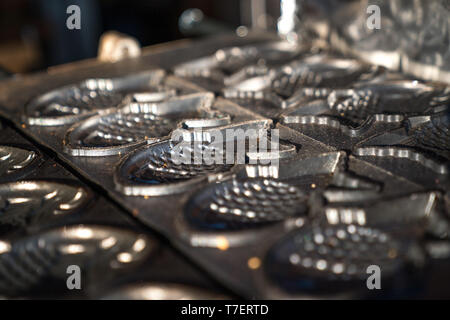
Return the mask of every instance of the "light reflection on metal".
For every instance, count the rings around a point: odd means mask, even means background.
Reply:
[[[111,300],[201,300],[228,299],[228,297],[196,287],[179,284],[159,283],[160,282],[150,283],[131,284],[116,289],[102,297],[102,299]]]
[[[298,15],[299,8],[297,4],[297,0],[280,0],[280,7],[281,15],[278,20],[277,25],[278,33],[289,41],[294,43],[297,39],[297,36],[295,32],[298,25],[298,18],[297,13]]]
[[[0,184],[0,201],[1,205],[0,225],[6,225],[20,228],[29,227],[39,223],[43,223],[54,216],[66,214],[70,213],[84,206],[90,198],[89,194],[84,188],[59,183],[44,181],[20,181],[20,182]]]
[[[66,269],[68,265],[77,265],[84,270],[86,277],[90,274],[96,276],[96,282],[111,275],[114,271],[118,272],[133,267],[146,260],[155,249],[157,244],[150,236],[140,234],[134,231],[121,228],[83,225],[74,225],[58,228],[54,228],[38,234],[19,239],[10,244],[0,240],[0,264],[4,265],[7,261],[13,262],[8,269],[0,269],[0,291],[12,294],[22,293],[40,284],[42,280],[50,278],[58,279],[66,277]],[[11,278],[11,272],[16,276]]]

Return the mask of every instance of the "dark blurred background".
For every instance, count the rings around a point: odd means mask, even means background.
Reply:
[[[265,15],[262,28],[274,27],[279,10],[280,1],[272,0],[126,0],[0,0],[0,65],[12,72],[19,73],[34,71],[51,66],[96,56],[99,37],[104,31],[115,30],[134,36],[144,46],[189,37],[201,36],[209,32],[235,31],[238,26],[251,24],[250,6],[263,3],[264,9],[271,12],[275,17]],[[179,27],[179,18],[188,8],[199,8],[206,18],[208,27],[190,32],[182,32]],[[69,30],[66,26],[66,20],[71,15],[66,13],[67,7],[75,4],[81,8],[81,30]]]

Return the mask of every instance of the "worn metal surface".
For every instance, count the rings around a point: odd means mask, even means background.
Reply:
[[[353,54],[369,62],[404,72],[425,79],[450,83],[450,65],[449,61],[450,47],[449,31],[450,27],[450,8],[447,0],[422,0],[418,1],[386,0],[363,0],[344,3],[328,11],[327,27],[329,31],[326,35],[334,46],[340,50]],[[372,17],[375,11],[373,5],[377,8],[380,20],[379,28],[369,28],[368,24],[374,23]]]
[[[436,253],[438,247],[449,247],[449,211],[448,88],[444,85],[413,79],[362,63],[355,59],[335,55],[328,49],[305,45],[294,54],[271,54],[267,58],[261,48],[272,48],[273,36],[257,36],[238,38],[224,37],[193,44],[178,44],[146,51],[140,57],[111,64],[86,62],[75,68],[62,66],[49,72],[0,82],[0,113],[38,143],[54,151],[60,159],[144,224],[162,233],[175,246],[223,284],[240,295],[251,298],[358,297],[371,296],[363,278],[366,265],[379,263],[387,274],[385,297],[430,296],[436,288],[428,286],[435,269],[448,263],[448,255]],[[257,164],[234,164],[227,166],[209,166],[203,163],[177,167],[168,157],[174,145],[169,132],[180,125],[188,136],[198,127],[225,129],[232,127],[279,129],[284,151],[280,153],[279,167]],[[140,96],[128,91],[119,104],[108,110],[101,106],[91,108],[95,114],[85,118],[48,124],[29,121],[29,110],[36,98],[48,92],[89,78],[116,79],[146,70],[166,69],[168,76],[160,78],[160,86],[175,94],[157,96],[161,101],[146,102],[155,91],[147,87],[136,92],[150,92]],[[206,98],[207,118],[183,114],[187,107],[191,111],[199,106],[194,100],[185,100],[190,96]],[[99,127],[99,118],[112,116],[117,120],[116,125]],[[158,112],[163,109],[182,113],[170,127],[165,128],[171,112]],[[162,117],[148,125],[137,128],[144,115]],[[126,117],[134,104],[136,116],[132,122]],[[199,57],[203,59],[200,73],[187,67],[197,66]],[[134,296],[129,289],[123,289],[119,297]],[[248,157],[264,158],[272,155],[247,153]],[[245,48],[221,50],[235,45],[245,45]],[[93,135],[96,143],[87,143],[87,137]],[[74,152],[88,146],[89,152]],[[266,41],[268,46],[251,46]],[[98,296],[109,296],[107,291]]]
[[[59,164],[44,150],[40,150],[6,124],[1,123],[0,140],[5,168],[14,168],[11,172],[4,172],[0,186],[0,198],[2,205],[0,213],[0,291],[2,296],[10,298],[99,298],[117,291],[123,299],[127,293],[120,293],[123,286],[134,286],[144,280],[148,286],[169,286],[173,297],[183,294],[187,289],[225,297],[230,297],[223,289],[170,247],[167,241],[143,226],[107,198],[96,188],[91,188]],[[82,272],[82,290],[69,290],[66,286],[68,265],[78,265]],[[158,299],[163,297],[141,294],[140,299]]]

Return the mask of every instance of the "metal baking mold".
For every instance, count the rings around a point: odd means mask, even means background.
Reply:
[[[340,82],[341,85],[350,84],[350,80],[344,81],[345,77],[349,77],[354,81],[360,78],[364,72],[368,72],[370,68],[355,60],[341,59],[324,56],[316,56],[303,59],[305,60],[296,61],[281,67],[269,69],[257,68],[241,71],[227,78],[228,87],[223,90],[225,98],[255,100],[264,100],[269,102],[276,107],[283,109],[291,107],[303,102],[307,99],[327,97],[332,91],[333,86]],[[249,78],[248,75],[255,75]]]
[[[20,181],[0,184],[0,200],[1,204],[0,213],[0,226],[4,229],[9,230],[13,228],[27,228],[42,224],[48,219],[77,211],[85,205],[91,197],[87,191],[81,187],[65,184],[47,181]]]
[[[37,164],[38,160],[38,156],[37,152],[17,147],[10,146],[6,145],[0,145],[0,181],[9,181],[18,179],[23,177],[33,169]]]
[[[246,265],[250,257],[264,257],[266,247],[271,245],[274,240],[284,235],[286,231],[282,228],[288,221],[272,224],[263,231],[252,229],[235,232],[235,234],[243,237],[251,233],[254,241],[235,248],[232,239],[224,232],[209,232],[210,236],[217,238],[215,248],[203,246],[197,232],[189,241],[185,241],[184,234],[174,227],[174,219],[185,215],[182,210],[186,200],[192,193],[196,192],[197,187],[183,194],[164,197],[151,197],[147,199],[135,197],[125,197],[112,190],[114,185],[110,178],[114,166],[107,165],[110,169],[104,171],[108,174],[99,174],[98,169],[102,162],[94,159],[79,159],[72,157],[63,157],[87,177],[105,188],[111,196],[121,203],[126,209],[136,215],[148,225],[163,232],[184,252],[210,272],[218,279],[229,287],[247,297],[262,297],[270,295],[276,298],[277,292],[272,291],[266,282],[251,278],[257,272]],[[302,134],[286,128],[299,148],[299,153],[304,157],[308,157],[311,153],[320,152],[310,146],[305,141],[315,144],[314,140],[307,137],[301,138]],[[379,177],[383,187],[393,188],[402,189],[401,181],[404,181],[405,188],[409,188],[413,183],[405,179],[398,178],[397,183],[392,183],[389,177],[390,173],[377,167],[381,173]],[[46,132],[50,129],[26,127],[23,130],[32,135],[40,141],[45,141],[46,136],[52,138]],[[61,151],[60,147],[61,137],[59,131],[55,131],[56,136],[47,143],[57,152]],[[229,250],[219,250],[219,237],[226,237],[230,242]],[[358,174],[364,174],[364,168],[376,167],[367,163],[367,166],[361,165]],[[118,160],[121,156],[107,158],[109,164]],[[367,175],[377,179],[377,170],[373,171]],[[353,190],[376,190],[366,186]],[[170,62],[170,56],[168,61],[164,59],[163,63],[169,66]],[[230,267],[237,271],[229,273]],[[263,262],[258,270],[264,269]],[[366,162],[357,159],[360,164]],[[360,282],[364,288],[365,281]],[[207,50],[211,50],[211,46],[207,46]],[[393,180],[398,177],[391,175]],[[14,102],[10,107],[15,107]],[[294,172],[302,168],[298,167]],[[204,185],[198,185],[199,189]],[[318,146],[322,145],[317,141]],[[330,285],[334,285],[331,280]],[[320,185],[313,180],[315,184]],[[182,50],[190,50],[186,48]],[[287,169],[283,166],[283,170]]]
[[[261,68],[257,68],[241,71],[227,78],[228,87],[222,90],[225,98],[233,99],[262,100],[268,101],[276,107],[281,109],[285,109],[294,106],[308,99],[326,97],[330,94],[332,89],[327,87],[319,88],[313,86],[320,86],[320,82],[319,78],[330,73],[329,69],[320,70],[313,64],[310,70],[299,69],[298,65],[304,65],[297,62],[296,72],[301,73],[303,72],[316,80],[301,80],[304,82],[299,83],[298,75],[291,70],[291,65],[279,68],[265,69]],[[339,64],[338,60],[333,63]],[[252,74],[254,77],[247,77]],[[324,75],[320,74],[324,71]]]
[[[119,166],[114,176],[116,189],[122,193],[131,196],[155,196],[183,192],[195,186],[200,182],[208,179],[207,174],[219,174],[227,172],[231,169],[232,165],[216,165],[194,164],[190,165],[178,164],[173,163],[170,150],[174,147],[174,143],[170,140],[166,140],[161,142],[139,148],[129,155]]]
[[[337,294],[341,295],[349,292],[367,290],[365,284],[367,277],[367,267],[376,264],[383,270],[384,287],[391,277],[399,272],[405,263],[407,244],[380,230],[352,225],[340,225],[326,226],[306,225],[289,234],[273,246],[264,260],[264,269],[272,282],[292,294],[308,294],[330,295]]]
[[[437,1],[396,2],[388,1],[379,1],[373,2],[383,14],[381,18],[382,30],[371,29],[366,26],[367,16],[366,11],[368,2],[349,3],[336,10],[331,11],[327,20],[332,23],[328,27],[331,33],[328,37],[331,41],[331,45],[336,49],[361,58],[374,64],[383,65],[389,68],[400,70],[405,73],[430,80],[439,81],[450,83],[450,65],[447,58],[449,51],[448,47],[449,19],[450,12],[447,0]],[[412,25],[410,17],[418,17],[417,21]],[[433,37],[427,37],[428,34],[433,34]],[[409,15],[403,15],[406,11]]]
[[[270,102],[274,106],[281,109],[286,108],[287,105],[285,100],[277,94],[271,90],[271,85],[273,76],[269,74],[267,75],[259,76],[247,79],[235,85],[223,89],[223,93],[224,97],[230,99],[251,100],[261,100]]]
[[[360,123],[368,117],[377,114],[401,114],[410,116],[420,114],[433,112],[443,101],[437,98],[445,90],[438,86],[432,86],[414,81],[392,81],[358,84],[353,85],[351,89],[309,88],[302,88],[296,91],[293,96],[288,99],[283,101],[286,107],[297,107],[288,111],[290,115],[315,115],[328,114],[347,119],[356,123]],[[319,99],[321,100],[308,101],[312,99]]]
[[[333,90],[328,96],[327,101],[330,108],[338,114],[344,114],[355,118],[364,119],[369,115],[379,113],[400,114],[422,114],[425,112],[429,112],[431,108],[445,104],[450,98],[445,86],[431,85],[417,81],[401,80],[395,81],[390,81],[356,84],[350,89],[341,89]]]
[[[173,148],[180,142],[169,139],[154,144],[141,147],[129,155],[119,164],[114,176],[115,185],[117,190],[127,195],[140,196],[153,196],[184,192],[204,181],[213,181],[229,173],[235,164],[226,164],[223,145],[214,144],[212,137],[208,136],[209,130],[202,130],[201,140],[197,140],[196,131],[184,130],[182,136],[184,140],[192,142],[194,148],[201,153],[215,151],[224,161],[220,164],[207,164],[202,156],[200,164],[192,160],[189,164],[173,162],[172,152],[178,152]],[[229,129],[242,129],[269,130],[271,120],[254,120],[241,123],[218,127],[212,129],[224,133]],[[278,156],[286,157],[295,152],[295,146],[284,146]],[[247,154],[250,159],[270,159],[272,154]],[[239,135],[232,138],[238,140]],[[225,133],[221,136],[227,137]]]
[[[165,71],[157,70],[146,71],[128,76],[113,78],[98,78],[88,79],[80,83],[74,85],[70,85],[50,91],[32,100],[25,108],[25,115],[23,121],[29,125],[50,126],[57,126],[72,123],[97,113],[98,111],[120,106],[125,101],[141,101],[144,99],[149,101],[164,100],[174,95],[173,89],[165,88],[162,84],[165,75]]]
[[[427,148],[442,150],[447,153],[447,156],[450,160],[450,110],[443,110],[443,111],[427,116],[410,117],[407,122],[408,130],[408,135],[412,135],[417,145]]]
[[[23,293],[41,284],[44,279],[66,279],[67,275],[66,270],[69,265],[77,265],[82,269],[87,278],[92,277],[97,283],[121,270],[126,270],[145,260],[156,248],[156,243],[147,236],[130,230],[99,226],[76,225],[53,229],[43,233],[27,237],[14,241],[0,240],[0,290],[9,295]]]
[[[215,96],[211,93],[196,93],[172,98],[166,101],[157,103],[130,103],[119,110],[115,109],[87,119],[82,122],[71,127],[66,133],[64,141],[64,151],[74,156],[107,156],[122,153],[143,144],[156,142],[169,135],[174,129],[184,127],[206,127],[223,125],[231,121],[230,116],[211,109]]]
[[[396,175],[400,176],[424,186],[428,188],[442,188],[445,190],[449,183],[449,168],[448,163],[442,163],[427,156],[422,153],[409,148],[401,147],[361,147],[354,150],[353,154],[359,158],[374,164]],[[414,172],[413,176],[410,172]]]
[[[299,131],[305,135],[339,149],[344,149],[351,150],[357,144],[376,135],[380,134],[386,131],[401,127],[403,123],[404,117],[400,115],[377,114],[368,118],[359,126],[355,128],[351,126],[343,124],[338,120],[330,116],[301,116],[285,114],[280,117],[280,123]]]
[[[213,185],[209,188],[205,189],[190,202],[186,208],[187,218],[191,224],[195,225],[196,229],[205,230],[232,230],[246,228],[253,226],[276,222],[283,220],[290,217],[301,216],[307,212],[307,197],[300,189],[286,183],[272,179],[256,179],[243,180],[233,179]]]
[[[344,224],[375,228],[386,231],[391,232],[411,233],[412,231],[424,233],[438,214],[435,210],[438,199],[438,193],[434,192],[428,192],[426,193],[416,193],[393,199],[379,197],[370,199],[359,199],[356,201],[350,202],[345,199],[334,201],[326,205],[319,209],[320,213],[316,218],[320,219],[321,216],[329,225]]]
[[[449,110],[446,108],[433,114],[410,117],[407,118],[403,127],[398,129],[389,131],[363,142],[360,146],[377,146],[404,145],[415,146],[429,150],[450,159],[450,115]]]
[[[337,58],[325,55],[315,55],[301,60],[297,60],[281,67],[277,72],[272,84],[273,90],[282,97],[290,97],[298,89],[302,87],[318,87],[333,88],[346,86],[358,80],[363,74],[373,72],[373,68],[357,60],[351,59]]]
[[[194,230],[227,230],[244,229],[257,226],[262,226],[294,217],[305,216],[308,210],[307,202],[308,196],[312,189],[320,188],[330,182],[331,178],[341,165],[344,154],[337,152],[304,159],[287,158],[278,166],[247,165],[242,169],[216,183],[203,188],[192,197],[185,208],[185,216]]]
[[[174,68],[175,75],[183,77],[202,77],[211,78],[222,82],[226,75],[235,71],[253,62],[262,61],[268,63],[275,61],[291,59],[300,53],[301,49],[299,45],[283,41],[272,42],[256,45],[228,48],[217,50],[213,55],[201,58],[177,65]]]

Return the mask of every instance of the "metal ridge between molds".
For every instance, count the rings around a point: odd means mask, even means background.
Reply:
[[[418,163],[432,170],[437,173],[442,175],[446,175],[450,172],[447,164],[441,164],[429,158],[418,152],[409,149],[396,147],[363,147],[355,149],[354,154],[358,156],[390,157],[402,159],[407,159]]]

